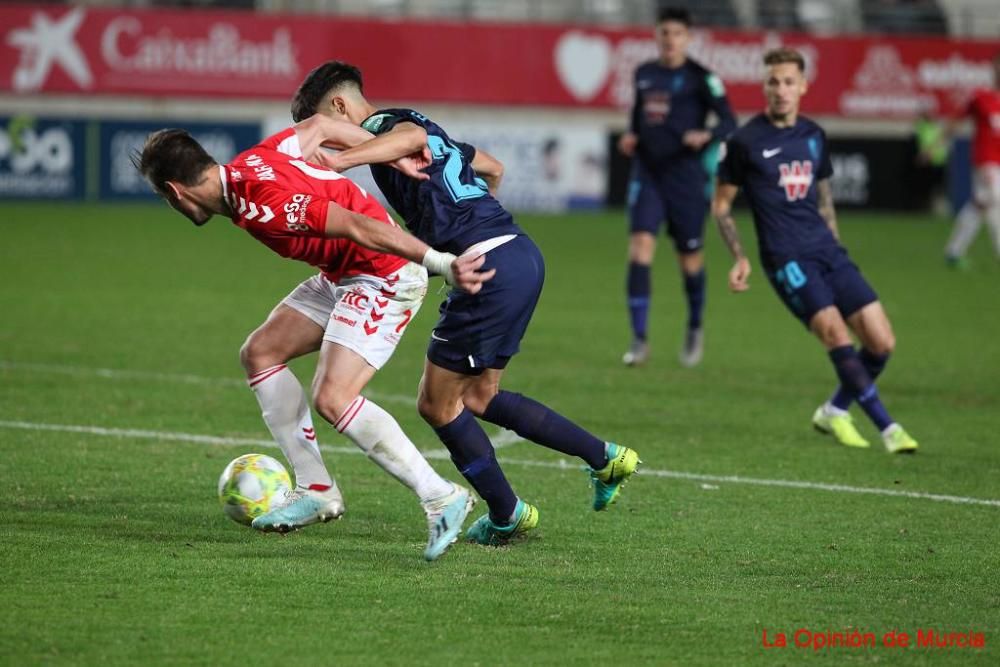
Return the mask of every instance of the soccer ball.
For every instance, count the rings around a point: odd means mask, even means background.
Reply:
[[[271,457],[261,454],[246,454],[235,459],[227,465],[218,482],[218,495],[226,515],[233,520],[244,525],[250,525],[252,520],[284,502],[291,492],[291,481],[288,473],[281,463]]]

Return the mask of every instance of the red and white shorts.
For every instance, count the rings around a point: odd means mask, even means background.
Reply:
[[[1000,164],[990,163],[975,165],[973,180],[973,199],[978,206],[985,208],[1000,206]]]
[[[303,281],[281,303],[301,313],[325,329],[323,340],[343,346],[357,353],[376,369],[381,368],[391,357],[406,327],[419,310],[427,291],[427,270],[412,262],[385,278],[368,275],[349,276],[336,285],[319,274]]]

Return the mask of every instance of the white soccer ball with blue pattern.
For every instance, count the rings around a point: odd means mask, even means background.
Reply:
[[[280,462],[269,456],[261,454],[246,454],[235,459],[227,465],[219,480],[218,487],[219,499],[227,516],[240,524],[250,525],[253,519],[286,502],[291,492],[291,482],[288,472]]]

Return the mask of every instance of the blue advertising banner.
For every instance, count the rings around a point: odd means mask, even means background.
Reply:
[[[25,115],[14,116],[0,116],[0,199],[81,199],[85,196],[86,122],[41,118]]]
[[[238,153],[254,145],[262,138],[260,125],[256,123],[222,123],[188,122],[182,120],[172,119],[159,121],[111,121],[102,123],[100,129],[100,184],[99,195],[101,199],[134,200],[147,199],[155,197],[150,187],[133,166],[131,156],[134,151],[140,151],[147,137],[151,132],[167,127],[184,128],[220,163],[228,161]]]

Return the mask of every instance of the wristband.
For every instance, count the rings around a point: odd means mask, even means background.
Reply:
[[[431,272],[443,276],[448,284],[454,285],[453,276],[451,269],[451,264],[457,257],[450,253],[443,253],[429,248],[422,259],[421,264]]]

